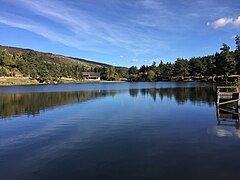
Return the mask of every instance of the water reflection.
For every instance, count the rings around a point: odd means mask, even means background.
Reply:
[[[240,123],[240,110],[239,108],[235,109],[226,106],[224,107],[220,107],[216,108],[217,122],[217,126],[214,126],[210,128],[207,130],[209,134],[212,134],[218,137],[235,137],[240,138],[240,129],[239,131]]]
[[[40,113],[40,111],[44,110],[58,106],[66,105],[67,104],[78,103],[93,99],[100,97],[109,96],[115,96],[117,92],[116,91],[116,90],[107,91],[103,90],[104,91],[88,91],[66,92],[46,92],[15,94],[0,94],[0,118],[4,118],[22,114],[32,115],[36,115]]]
[[[227,137],[235,137],[240,138],[240,133],[239,129],[233,128],[234,127],[224,126],[215,126],[213,127],[207,129],[209,130],[207,130],[209,134],[212,134],[218,137],[222,137],[220,138]]]
[[[240,149],[239,138],[240,134],[236,127],[217,125],[214,103],[214,91],[211,87],[201,88],[142,88],[134,87],[134,89],[111,91],[79,91],[75,92],[11,94],[0,95],[1,113],[9,109],[13,109],[5,114],[5,117],[13,115],[27,113],[31,114],[42,113],[38,116],[21,116],[8,121],[0,121],[0,171],[1,179],[19,180],[24,179],[69,179],[135,179],[139,180],[146,179],[197,179],[239,179],[238,166],[238,157],[233,152]],[[40,110],[58,107],[45,112]],[[207,134],[206,129],[212,134]]]
[[[217,109],[217,115],[218,125],[221,126],[235,126],[237,130],[238,128],[239,130],[240,122],[240,109],[236,109],[234,110],[230,108],[224,107],[225,108],[220,107],[218,108]]]
[[[75,103],[80,103],[88,100],[93,99],[100,97],[110,96],[114,96],[118,93],[123,93],[128,91],[125,90],[100,90],[96,91],[86,91],[64,92],[38,92],[32,93],[10,94],[0,94],[0,118],[6,118],[11,116],[24,114],[29,115],[36,115],[40,113],[40,111],[48,109],[55,107]],[[177,88],[165,88],[133,89],[129,89],[129,93],[131,97],[146,96],[151,96],[155,101],[160,100],[161,102],[165,96],[169,99],[174,99],[178,104],[182,104],[190,100],[193,103],[206,103],[213,107],[214,103],[214,92],[213,87],[179,87]]]
[[[162,88],[156,89],[158,88],[140,89],[130,89],[129,92],[130,96],[135,97],[136,97],[140,94],[143,96],[151,96],[154,100],[155,101],[159,99],[162,100],[164,96],[171,99],[174,98],[178,104],[182,104],[190,100],[193,104],[194,103],[200,102],[207,103],[211,106],[215,105],[214,104],[215,98],[215,87],[179,87],[175,88]]]

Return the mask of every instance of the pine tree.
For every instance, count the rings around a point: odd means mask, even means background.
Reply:
[[[235,61],[237,65],[236,66],[236,70],[239,75],[240,73],[240,36],[236,36],[235,38],[236,48],[234,55],[235,53]]]
[[[230,51],[230,47],[226,44],[223,44],[223,47],[219,50],[221,50],[218,61],[218,68],[221,68],[220,71],[222,75],[224,75],[228,76],[229,74],[233,74],[235,72],[236,68],[236,63],[234,57],[233,52]]]
[[[174,75],[181,78],[183,81],[184,77],[185,76],[189,75],[189,65],[187,60],[183,59],[177,59],[174,65]]]

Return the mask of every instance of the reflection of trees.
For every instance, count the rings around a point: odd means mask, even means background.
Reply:
[[[129,92],[131,96],[137,96],[139,91],[142,94],[140,95],[147,96],[149,95],[156,101],[159,97],[161,101],[164,97],[170,98],[168,99],[174,98],[178,104],[182,104],[186,102],[186,101],[190,101],[193,103],[201,103],[199,102],[208,103],[211,107],[214,103],[216,89],[215,91],[214,87],[179,87],[177,88],[162,88],[158,89],[154,88],[144,89],[130,89]]]
[[[67,92],[45,92],[37,93],[15,94],[1,94],[0,97],[0,118],[4,118],[9,117],[15,115],[24,114],[33,115],[37,114],[42,110],[43,110],[57,106],[86,101],[92,99],[99,97],[108,96],[110,95],[113,96],[116,94],[116,91],[112,90],[114,91],[89,91]]]
[[[114,90],[110,91],[89,91],[67,92],[46,92],[36,93],[14,94],[0,94],[0,118],[10,117],[14,115],[24,114],[33,115],[38,114],[42,110],[68,104],[81,102],[85,101],[99,97],[110,96],[114,96],[118,92]],[[147,89],[130,89],[129,93],[132,97],[136,97],[140,95],[145,96],[151,96],[155,101],[160,99],[161,101],[165,96],[169,99],[174,98],[176,102],[180,104],[190,101],[194,103],[202,102],[207,103],[211,106],[214,104],[215,94],[215,90],[211,87],[194,87],[190,88],[186,87],[180,87],[176,88],[163,88],[157,89],[153,88]]]
[[[137,89],[129,89],[129,92],[130,96],[135,97],[137,97],[138,93],[139,90]]]

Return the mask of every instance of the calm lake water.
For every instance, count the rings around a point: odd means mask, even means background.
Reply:
[[[96,83],[57,85],[45,85],[4,87],[0,87],[0,180],[49,180],[74,179],[83,180],[94,179],[113,180],[118,179],[124,180],[133,179],[139,180],[154,179],[171,180],[175,179],[194,180],[213,180],[240,179],[239,167],[240,161],[238,153],[240,149],[240,131],[234,121],[227,123],[217,121],[215,102],[215,88],[211,84],[197,83],[188,83],[160,82],[158,83]]]

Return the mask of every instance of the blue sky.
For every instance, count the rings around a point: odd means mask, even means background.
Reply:
[[[120,66],[128,66],[146,64],[151,64],[154,60],[158,63],[162,60],[165,62],[174,62],[178,57],[187,58],[212,54],[219,50],[223,43],[227,43],[233,49],[235,49],[234,36],[240,35],[240,5],[239,0],[0,0],[0,44],[4,45],[35,49],[35,50],[88,59]]]

